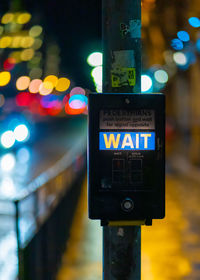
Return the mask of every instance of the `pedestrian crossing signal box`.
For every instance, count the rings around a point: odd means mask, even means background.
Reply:
[[[152,219],[160,219],[164,218],[165,212],[165,97],[161,94],[90,94],[89,99],[89,124],[88,147],[88,169],[89,199],[89,218],[94,219],[100,219],[104,225],[111,221],[132,221],[145,220],[147,224],[151,224]]]

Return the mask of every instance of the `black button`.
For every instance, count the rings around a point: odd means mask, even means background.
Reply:
[[[131,200],[133,199],[127,198],[123,200],[121,204],[122,210],[128,212],[132,211],[134,207],[134,202]]]

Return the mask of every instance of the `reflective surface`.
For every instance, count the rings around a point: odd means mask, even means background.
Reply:
[[[199,279],[200,271],[200,229],[199,225],[200,219],[200,207],[199,203],[200,189],[198,184],[176,174],[167,175],[166,208],[166,216],[165,220],[153,221],[153,227],[142,227],[142,280],[195,280]],[[102,258],[101,254],[102,248],[101,230],[99,222],[91,221],[87,220],[86,197],[84,194],[80,203],[78,213],[73,226],[70,240],[68,250],[63,259],[63,264],[58,276],[57,280],[62,280],[66,279],[75,280],[102,279]],[[84,208],[84,214],[79,211]]]

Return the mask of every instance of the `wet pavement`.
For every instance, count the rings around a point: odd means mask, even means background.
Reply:
[[[142,280],[200,280],[200,185],[194,181],[180,175],[171,173],[167,175],[166,188],[166,218],[162,220],[153,221],[153,227],[142,226]],[[102,279],[102,271],[101,254],[102,246],[101,229],[98,222],[87,220],[86,195],[86,191],[82,196],[77,214],[72,230],[71,238],[68,244],[68,249],[63,258],[63,264],[58,276],[57,280],[64,280],[68,279],[73,280],[97,280]]]

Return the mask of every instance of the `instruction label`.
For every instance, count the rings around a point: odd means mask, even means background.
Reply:
[[[155,129],[155,114],[154,110],[143,109],[133,110],[111,110],[107,109],[109,110],[101,110],[100,113],[100,129],[107,129],[111,130],[116,129],[125,129],[144,130],[148,130]]]

